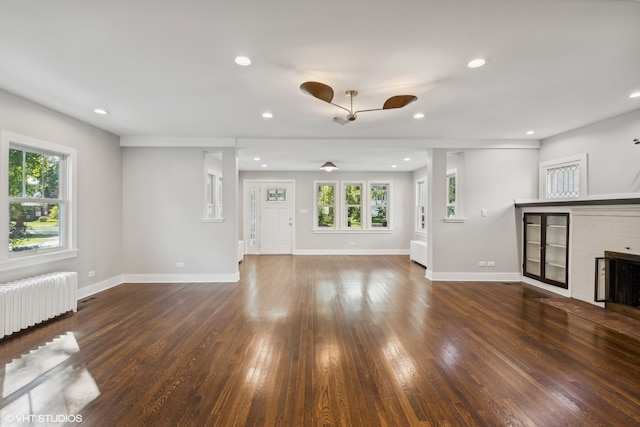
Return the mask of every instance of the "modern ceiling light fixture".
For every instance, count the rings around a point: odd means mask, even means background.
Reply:
[[[320,169],[330,172],[334,170],[337,170],[338,168],[334,163],[329,161],[330,162],[325,162],[320,168]]]
[[[92,111],[95,113],[101,115],[108,115],[109,113],[109,111],[107,109],[103,108],[96,108]]]
[[[356,120],[358,113],[383,110],[402,108],[418,99],[413,95],[398,95],[387,99],[384,103],[382,108],[360,110],[354,111],[353,106],[353,99],[359,92],[355,90],[347,90],[344,94],[350,98],[350,109],[332,102],[334,94],[333,90],[329,85],[317,82],[310,81],[300,84],[301,91],[323,101],[331,104],[347,112],[346,119],[338,116],[333,118],[333,122],[343,125],[351,121]]]

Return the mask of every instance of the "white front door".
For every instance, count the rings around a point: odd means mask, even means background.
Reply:
[[[244,237],[246,252],[250,254],[292,254],[293,250],[294,186],[293,181],[276,181],[244,180]]]

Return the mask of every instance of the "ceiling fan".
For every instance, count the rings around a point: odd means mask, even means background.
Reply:
[[[393,96],[387,99],[381,108],[360,110],[354,111],[353,106],[353,99],[359,92],[355,90],[347,90],[344,94],[350,98],[350,109],[332,102],[334,94],[333,89],[329,86],[319,82],[307,81],[300,85],[301,91],[323,101],[331,104],[348,112],[346,118],[337,116],[332,120],[339,124],[343,125],[349,122],[356,120],[358,113],[383,110],[402,108],[418,99],[413,95],[401,95]]]

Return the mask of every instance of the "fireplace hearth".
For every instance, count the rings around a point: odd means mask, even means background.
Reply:
[[[605,283],[606,293],[605,304],[606,308],[629,315],[633,317],[640,318],[640,255],[609,251],[605,251]]]

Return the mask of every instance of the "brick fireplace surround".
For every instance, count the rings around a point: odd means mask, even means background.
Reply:
[[[605,251],[610,251],[640,255],[640,206],[593,206],[585,207],[571,208],[570,251],[570,277],[569,281],[570,296],[599,306],[604,307],[604,303],[594,303],[594,293],[596,272],[595,261],[596,257],[603,257]]]

